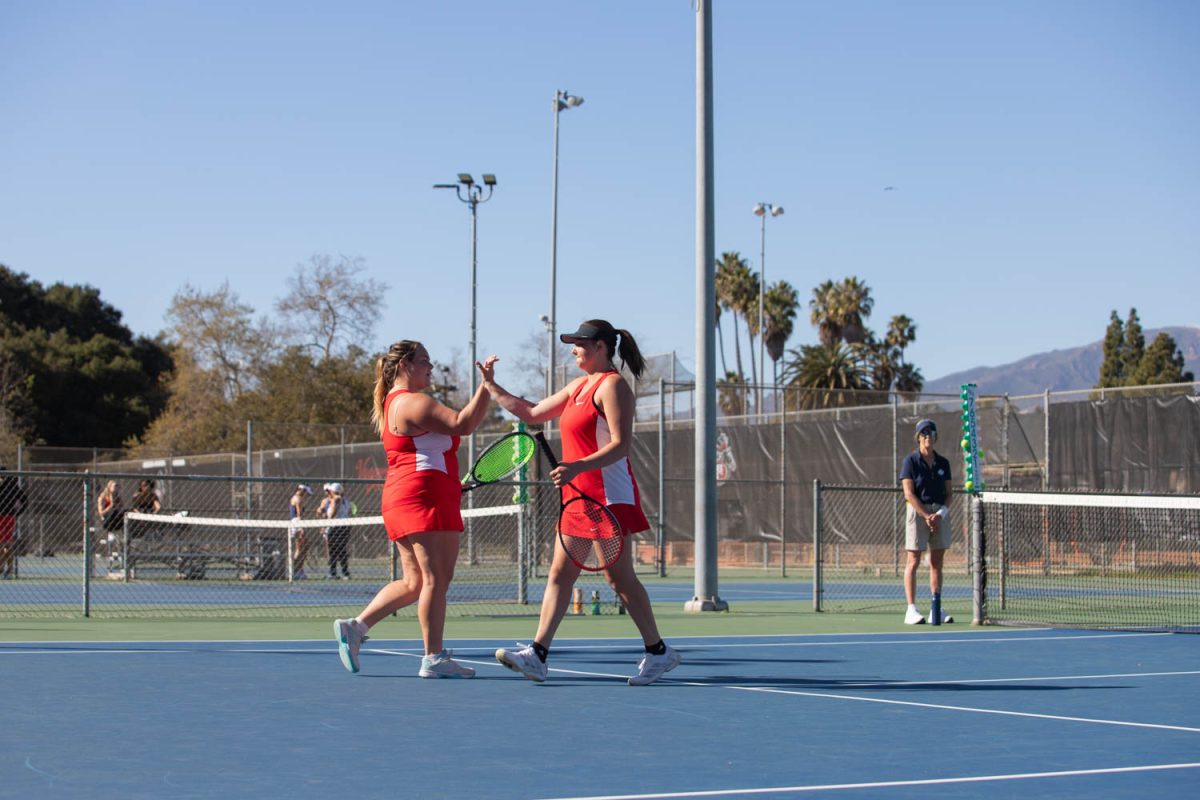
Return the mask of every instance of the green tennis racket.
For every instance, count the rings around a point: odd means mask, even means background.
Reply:
[[[462,479],[463,491],[467,492],[484,485],[495,483],[511,476],[532,459],[536,451],[536,441],[529,433],[515,432],[506,435],[489,445],[477,458],[469,473]]]

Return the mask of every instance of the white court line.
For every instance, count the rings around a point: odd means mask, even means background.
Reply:
[[[957,679],[926,681],[884,681],[853,683],[849,682],[830,683],[829,686],[845,688],[852,687],[886,687],[919,686],[962,685],[998,683],[1040,682],[1049,681],[1152,677],[1200,675],[1200,670],[1178,671],[1076,675],[979,679]]]
[[[652,800],[680,798],[725,797],[731,796],[840,790],[971,783],[1127,773],[1199,768],[1199,762],[1079,770],[1071,770],[1035,773],[1022,773],[944,778],[815,785],[673,792],[549,798],[545,800]]]
[[[864,697],[798,690],[739,686],[664,678],[661,682],[670,684],[774,694],[848,700],[924,708],[1064,721],[1200,733],[1200,728],[1182,726],[1023,712]],[[548,672],[580,676],[625,679],[629,676],[619,674],[548,667]],[[985,679],[977,681],[946,681],[932,682],[860,684],[864,686],[933,685],[944,683],[975,683],[1000,682],[1007,679]],[[1076,680],[1086,677],[1100,678],[1113,677],[1164,676],[1200,674],[1200,671],[1188,672],[1140,673],[1106,676],[1075,676]],[[501,666],[498,662],[459,658],[460,663],[496,667]],[[379,649],[371,652],[392,655],[401,655],[417,658],[421,655],[400,651]],[[1072,676],[1014,679],[1031,681],[1070,680]]]
[[[1012,711],[887,699],[773,688],[729,686],[728,688],[742,691],[826,698],[944,710],[1063,721],[1079,722],[1128,727],[1145,728],[1200,733],[1200,728],[1095,718],[1091,718]]]

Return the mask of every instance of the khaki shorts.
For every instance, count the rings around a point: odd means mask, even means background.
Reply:
[[[950,548],[952,531],[951,520],[948,513],[939,523],[936,535],[931,536],[930,530],[924,519],[919,517],[911,505],[906,505],[906,534],[905,549],[912,551],[924,551],[928,549],[939,549],[944,550]],[[940,504],[934,503],[926,506],[926,512],[936,512],[944,507]]]

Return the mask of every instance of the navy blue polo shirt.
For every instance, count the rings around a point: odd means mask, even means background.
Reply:
[[[946,500],[946,487],[951,479],[950,465],[948,460],[935,452],[935,461],[933,465],[929,465],[918,450],[912,452],[905,458],[900,473],[900,480],[913,479],[915,495],[924,504],[936,503],[944,504]]]

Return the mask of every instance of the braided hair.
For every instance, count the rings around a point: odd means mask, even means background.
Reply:
[[[385,426],[385,414],[384,405],[387,395],[395,381],[401,365],[412,358],[421,344],[411,340],[401,340],[391,345],[386,353],[377,359],[375,368],[376,380],[373,395],[372,421],[379,433],[383,433]]]

